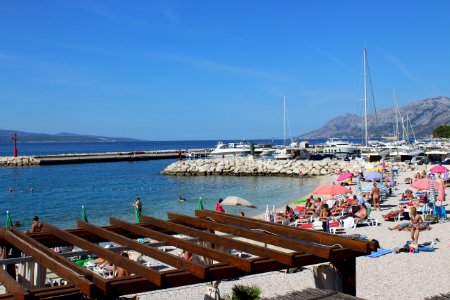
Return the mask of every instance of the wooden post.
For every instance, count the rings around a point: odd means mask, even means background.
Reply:
[[[336,267],[339,272],[341,276],[343,287],[343,292],[352,296],[356,296],[356,259],[353,255],[353,257],[349,257],[341,260],[335,260],[330,262]]]

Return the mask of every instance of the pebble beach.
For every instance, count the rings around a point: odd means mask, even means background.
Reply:
[[[450,222],[443,221],[439,223],[431,225],[431,230],[425,230],[420,233],[419,243],[430,242],[438,238],[434,252],[404,253],[390,253],[376,258],[362,257],[357,257],[357,297],[368,299],[420,299],[450,292],[450,288],[448,284],[450,265],[450,236],[449,232]],[[221,296],[230,294],[233,286],[239,284],[251,286],[256,285],[262,289],[262,298],[274,297],[307,288],[314,288],[313,266],[307,266],[297,273],[273,272],[243,277],[235,280],[221,282],[219,286]],[[373,211],[370,216],[378,219],[379,223],[377,227],[363,226],[349,229],[345,229],[345,234],[359,234],[366,235],[368,239],[375,239],[379,241],[381,248],[388,249],[401,248],[410,238],[410,233],[406,231],[391,231],[387,228],[393,226],[394,222],[383,220],[382,214],[397,208],[402,192],[409,188],[409,184],[405,184],[405,178],[413,176],[414,171],[422,170],[427,166],[419,166],[412,170],[401,171],[396,179],[398,183],[391,197],[381,204],[382,211]],[[139,295],[140,299],[203,299],[207,287],[205,283],[195,285],[151,292]],[[319,185],[330,184],[335,178],[330,175],[320,177]],[[259,215],[255,218],[264,218]],[[449,201],[448,195],[445,200]]]

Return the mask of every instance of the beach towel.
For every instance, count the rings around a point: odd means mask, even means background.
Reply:
[[[367,257],[376,258],[393,252],[393,250],[391,249],[380,249],[376,251],[372,251],[372,253],[368,255],[367,256]]]

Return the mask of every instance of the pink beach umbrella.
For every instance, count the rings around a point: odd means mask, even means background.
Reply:
[[[353,177],[353,173],[349,172],[346,172],[342,173],[338,176],[337,181],[342,181]]]
[[[419,190],[430,190],[430,185],[432,182],[435,187],[439,186],[439,182],[431,180],[432,179],[427,178],[423,178],[416,181],[411,184],[411,187],[415,188]]]
[[[330,185],[326,186],[320,187],[313,191],[313,194],[324,195],[328,194],[332,195],[345,194],[351,193],[351,190],[343,186],[339,185]]]
[[[429,172],[436,173],[445,173],[449,171],[447,168],[441,165],[437,165],[435,166],[429,170],[431,171]]]

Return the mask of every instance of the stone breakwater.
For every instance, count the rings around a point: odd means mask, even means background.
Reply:
[[[338,174],[344,171],[348,171],[355,172],[360,169],[366,171],[371,168],[381,167],[381,163],[369,163],[362,161],[340,161],[327,159],[319,161],[297,160],[268,160],[241,158],[218,158],[209,160],[181,160],[173,163],[164,169],[161,173],[166,175],[189,176],[223,175],[236,176],[314,176]],[[387,169],[396,168],[401,171],[412,167],[402,163],[387,163]]]
[[[16,158],[12,157],[2,157],[0,160],[0,166],[10,167],[29,166],[39,165],[40,161],[37,159],[33,157],[29,156],[20,156]]]

